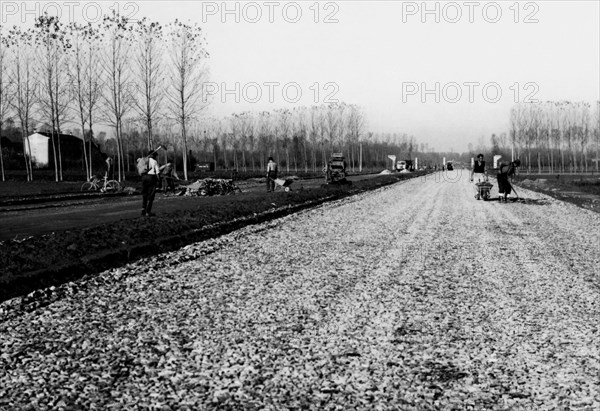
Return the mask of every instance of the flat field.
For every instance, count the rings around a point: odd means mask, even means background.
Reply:
[[[522,174],[514,178],[515,183],[531,190],[544,193],[553,197],[596,212],[600,211],[600,174],[597,173],[593,174]]]

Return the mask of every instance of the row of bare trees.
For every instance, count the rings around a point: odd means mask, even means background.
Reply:
[[[187,154],[189,124],[198,119],[204,105],[201,96],[201,86],[206,77],[205,59],[207,55],[203,33],[200,27],[176,21],[165,25],[143,19],[132,22],[114,12],[97,24],[62,24],[57,17],[44,15],[37,18],[34,27],[26,28],[14,27],[10,29],[0,28],[0,128],[7,118],[17,118],[25,145],[28,141],[27,136],[38,124],[48,124],[50,131],[56,181],[62,181],[62,162],[59,136],[68,123],[81,129],[85,166],[88,179],[92,175],[91,148],[94,126],[98,124],[110,125],[114,130],[116,145],[116,169],[119,180],[124,178],[126,154],[124,144],[125,122],[133,118],[143,121],[146,150],[157,145],[154,130],[161,120],[176,124],[184,159]],[[31,158],[25,156],[28,180],[33,179]],[[187,168],[183,170],[187,179]]]
[[[529,172],[536,167],[538,172],[547,171],[551,173],[558,172],[588,172],[592,167],[598,172],[598,166],[600,139],[600,101],[596,102],[594,106],[586,102],[561,101],[559,102],[531,103],[514,105],[510,112],[510,129],[509,142],[516,151],[515,155],[524,162],[524,166]],[[500,141],[500,145],[505,144]]]
[[[393,134],[377,135],[366,130],[366,117],[361,108],[353,104],[340,103],[307,107],[301,106],[290,109],[285,108],[269,111],[236,113],[222,119],[210,118],[190,121],[188,125],[189,144],[184,147],[175,121],[165,119],[156,127],[155,137],[168,148],[163,161],[177,161],[177,153],[190,153],[197,161],[212,162],[219,167],[244,171],[265,169],[268,156],[273,156],[286,171],[320,171],[333,152],[342,152],[347,159],[349,167],[354,171],[359,171],[363,165],[370,167],[386,167],[389,153],[410,158],[419,151],[432,151],[425,145],[419,146],[415,138],[404,134]],[[143,119],[130,118],[125,121],[124,141],[131,158],[137,157],[145,148]],[[108,152],[114,153],[117,148],[109,139],[104,142]],[[183,168],[180,163],[176,168]]]

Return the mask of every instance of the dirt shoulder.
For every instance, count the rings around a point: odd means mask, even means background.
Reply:
[[[538,175],[529,175],[523,174],[516,177],[514,181],[517,186],[517,190],[521,187],[534,191],[545,194],[552,197],[578,206],[582,208],[597,212],[600,212],[600,177],[597,175],[551,175],[544,174]]]
[[[245,193],[230,196],[196,197],[158,197],[154,208],[158,215],[152,218],[141,218],[140,213],[141,197],[102,198],[90,201],[62,203],[55,207],[20,210],[0,213],[3,240],[0,264],[3,268],[0,278],[0,301],[19,295],[23,295],[43,287],[53,286],[130,262],[143,257],[174,250],[187,244],[221,235],[249,224],[255,224],[326,202],[370,190],[408,178],[407,175],[394,174],[387,176],[374,176],[356,181],[351,185],[321,187],[322,181],[316,180],[297,185],[293,191],[266,194],[263,186],[244,187]]]

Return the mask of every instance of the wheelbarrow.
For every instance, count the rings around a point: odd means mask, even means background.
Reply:
[[[486,180],[487,181],[476,183],[477,193],[474,197],[478,200],[482,199],[485,201],[489,200],[490,196],[490,192],[493,185]]]
[[[278,187],[282,190],[288,192],[291,190],[290,186],[293,182],[295,180],[291,179],[274,179],[275,186],[276,188]]]

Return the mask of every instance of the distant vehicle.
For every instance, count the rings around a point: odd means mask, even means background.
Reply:
[[[447,166],[447,171],[452,171],[454,168],[452,163],[451,162],[447,162],[446,168]]]
[[[412,160],[398,160],[396,164],[396,171],[398,171],[399,172],[404,170],[413,171],[413,164]]]
[[[340,153],[333,153],[325,169],[326,176],[326,180],[327,184],[336,183],[345,183],[347,174],[346,173],[346,164],[344,156]]]

